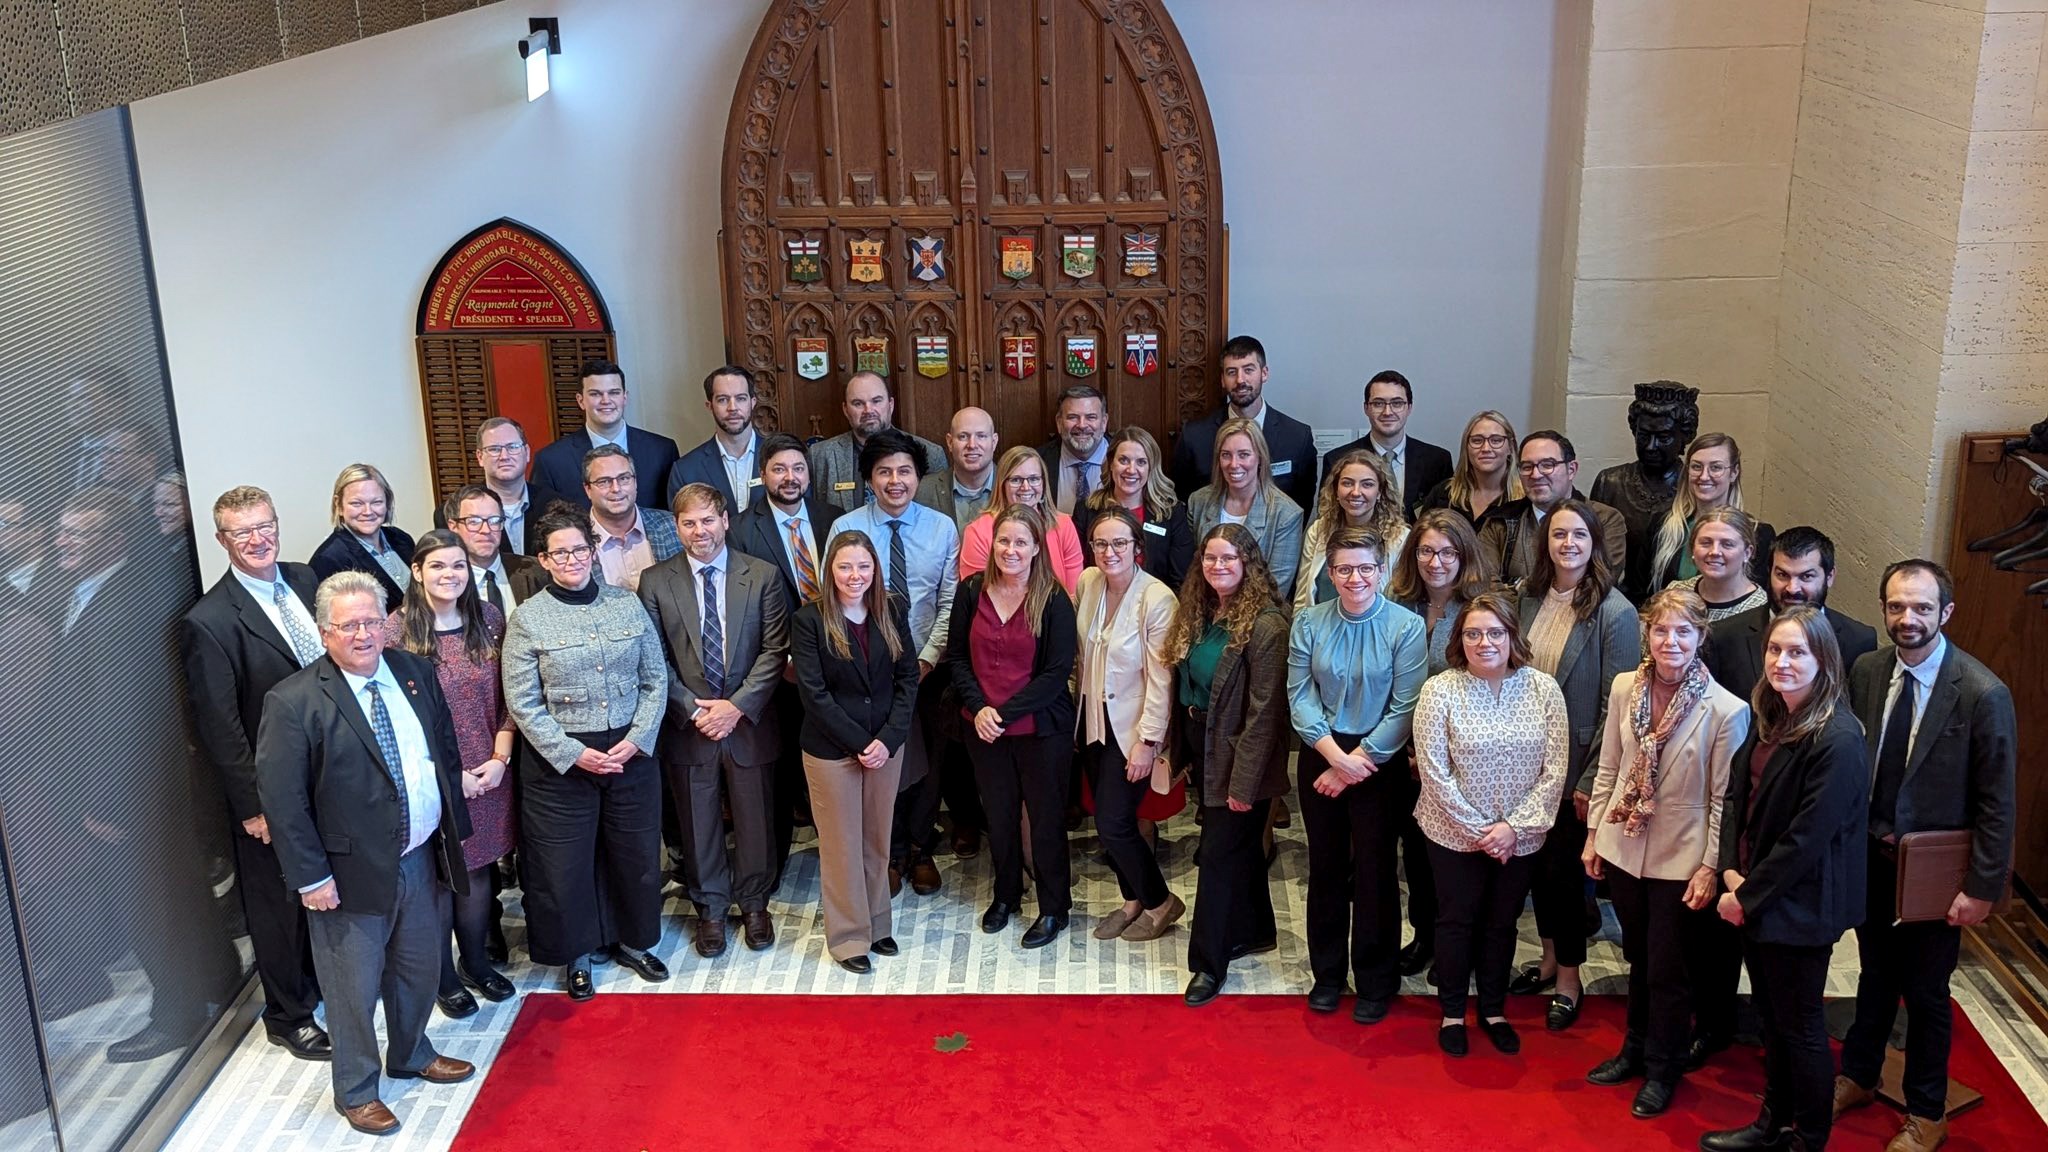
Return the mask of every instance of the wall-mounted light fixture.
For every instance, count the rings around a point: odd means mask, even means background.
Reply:
[[[527,85],[527,97],[530,103],[550,91],[549,56],[561,53],[558,17],[531,17],[529,21],[530,35],[518,41],[518,52],[525,62]]]

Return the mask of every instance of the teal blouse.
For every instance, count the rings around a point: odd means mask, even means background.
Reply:
[[[1215,671],[1228,643],[1229,633],[1220,623],[1211,623],[1198,641],[1191,646],[1179,669],[1179,702],[1183,705],[1206,710],[1209,706]]]

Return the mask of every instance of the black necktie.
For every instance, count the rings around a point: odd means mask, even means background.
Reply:
[[[1876,775],[1873,786],[1871,811],[1888,829],[1895,817],[1897,797],[1906,770],[1914,711],[1915,686],[1912,677],[1901,672],[1896,700],[1886,720],[1877,759]]]
[[[907,561],[901,529],[903,521],[899,518],[887,522],[891,535],[891,546],[887,591],[901,598],[907,603],[908,599],[907,572]]]
[[[483,577],[484,583],[484,595],[486,602],[498,608],[502,615],[506,612],[494,571],[486,570]]]

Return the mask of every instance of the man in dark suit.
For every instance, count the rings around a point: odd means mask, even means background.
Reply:
[[[309,566],[279,561],[279,526],[270,496],[261,488],[242,486],[223,492],[212,508],[217,540],[228,556],[231,568],[191,608],[181,623],[180,644],[194,735],[202,757],[218,774],[236,827],[231,834],[237,887],[265,999],[263,1022],[269,1039],[303,1060],[328,1060],[332,1051],[328,1035],[313,1020],[321,995],[311,955],[304,909],[285,883],[257,782],[256,742],[265,697],[274,686],[320,658],[323,651],[312,612],[317,580]]]
[[[495,605],[508,618],[516,605],[543,589],[550,578],[534,559],[506,550],[505,516],[501,497],[486,485],[467,485],[450,494],[439,509],[439,519],[463,541],[464,552],[472,568],[472,581],[482,601]]]
[[[1278,411],[1263,400],[1263,390],[1269,375],[1263,344],[1249,335],[1232,336],[1219,353],[1225,404],[1209,414],[1183,424],[1173,450],[1170,474],[1180,500],[1186,502],[1194,492],[1211,482],[1217,434],[1225,420],[1238,416],[1260,424],[1269,452],[1273,482],[1307,514],[1313,507],[1317,480],[1313,436],[1309,426]]]
[[[669,668],[669,708],[659,749],[685,830],[687,887],[699,913],[695,945],[700,954],[710,958],[724,952],[726,910],[736,900],[741,909],[744,940],[751,950],[771,947],[775,932],[766,905],[777,874],[773,851],[774,768],[780,749],[780,730],[769,712],[789,654],[788,605],[775,565],[726,547],[729,522],[722,496],[708,485],[689,485],[678,492],[674,504],[684,552],[643,572],[639,594],[661,636]],[[728,854],[723,810],[730,808],[734,846]]]
[[[474,1065],[438,1054],[423,1031],[433,1009],[451,908],[450,887],[467,888],[460,842],[472,832],[460,784],[462,762],[454,727],[432,662],[400,649],[384,650],[385,603],[381,587],[367,574],[349,570],[324,580],[314,600],[325,655],[272,688],[266,699],[257,745],[258,788],[286,883],[308,911],[308,929],[332,1027],[334,1105],[357,1131],[384,1136],[400,1126],[382,1100],[374,1012],[381,995],[387,1031],[383,1069],[395,1078],[450,1085],[470,1078]]]
[[[1036,448],[1044,465],[1049,494],[1059,511],[1072,515],[1090,493],[1100,488],[1105,481],[1108,423],[1105,397],[1100,391],[1086,384],[1073,384],[1062,390],[1056,409],[1056,434]]]
[[[1946,1104],[1952,1020],[1950,979],[1959,958],[1961,928],[1982,923],[2006,888],[2015,835],[2016,719],[2011,691],[1987,667],[1946,640],[1941,630],[1953,612],[1953,583],[1942,566],[1918,558],[1891,564],[1881,580],[1881,605],[1890,646],[1860,658],[1849,676],[1849,700],[1863,727],[1874,770],[1869,814],[1867,919],[1856,929],[1860,964],[1854,1024],[1845,1039],[1834,1097],[1836,1114],[1873,1101],[1899,1004],[1904,1001],[1908,1018],[1903,1086],[1908,1110],[1904,1127],[1887,1147],[1898,1152],[1931,1152],[1947,1138]],[[1896,868],[1891,849],[1897,838],[1916,832],[1959,829],[1971,832],[1970,863],[1945,920],[1895,924]]]
[[[1432,488],[1452,475],[1455,466],[1451,452],[1408,435],[1405,428],[1413,409],[1412,386],[1400,371],[1389,369],[1375,373],[1365,388],[1364,409],[1372,429],[1367,435],[1324,454],[1321,473],[1326,474],[1336,459],[1353,450],[1368,450],[1380,455],[1388,462],[1400,486],[1399,497],[1411,522],[1415,517],[1422,501]]]
[[[754,377],[747,368],[728,364],[713,370],[704,380],[705,402],[714,422],[713,436],[680,456],[665,477],[664,499],[670,501],[685,484],[704,483],[718,490],[736,515],[754,504],[762,486],[762,458],[759,451],[760,439],[753,426],[756,398]]]
[[[1767,604],[1726,618],[1712,624],[1703,657],[1715,681],[1746,702],[1762,675],[1765,637],[1769,621],[1785,609],[1801,604],[1821,608],[1836,637],[1845,669],[1853,668],[1861,657],[1877,649],[1876,631],[1826,603],[1835,578],[1835,550],[1831,539],[1811,526],[1797,526],[1774,538],[1771,554]]]
[[[585,426],[551,442],[535,456],[531,485],[586,509],[591,505],[584,488],[583,463],[587,452],[600,444],[617,444],[632,458],[636,475],[646,479],[639,487],[638,504],[656,510],[664,509],[664,483],[679,456],[677,444],[670,438],[626,423],[628,396],[622,367],[608,360],[594,359],[584,363],[577,404],[584,414]]]

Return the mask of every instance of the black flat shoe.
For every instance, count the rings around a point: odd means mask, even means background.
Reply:
[[[1260,942],[1245,944],[1240,944],[1233,947],[1230,953],[1230,959],[1233,960],[1247,956],[1274,952],[1277,948],[1277,939]]]
[[[1462,1057],[1468,1054],[1469,1047],[1467,1026],[1462,1023],[1440,1025],[1437,1039],[1440,1049],[1445,1053],[1454,1057]]]
[[[1355,1003],[1352,1014],[1353,1021],[1362,1025],[1377,1024],[1385,1019],[1389,1011],[1390,1003],[1387,999],[1377,998],[1368,998],[1360,996]]]
[[[1190,981],[1184,993],[1184,1003],[1190,1007],[1200,1007],[1216,999],[1220,992],[1223,982],[1220,978],[1204,973],[1198,973]]]
[[[669,979],[670,973],[661,960],[650,952],[637,952],[620,946],[616,951],[616,958],[620,964],[634,971],[645,981],[659,983]]]
[[[328,1034],[311,1022],[283,1032],[269,1032],[266,1037],[270,1043],[283,1047],[295,1058],[315,1062],[324,1062],[332,1060],[332,1046]]]
[[[1749,1125],[1734,1129],[1710,1131],[1700,1136],[1698,1144],[1702,1152],[1758,1152],[1756,1150],[1785,1148],[1787,1152],[1797,1146],[1791,1127],[1777,1125],[1767,1106]]]
[[[509,962],[509,950],[502,923],[495,920],[488,924],[485,948],[486,957],[493,963],[504,964]]]
[[[1433,949],[1420,947],[1418,942],[1412,942],[1402,948],[1399,955],[1398,970],[1403,977],[1420,974],[1433,963]]]
[[[503,975],[495,971],[491,971],[481,978],[475,977],[458,965],[457,974],[463,984],[492,1002],[502,1002],[511,998],[517,992],[513,984]]]
[[[589,1000],[596,994],[590,970],[587,966],[576,966],[568,969],[565,978],[565,988],[572,1001],[581,1002]]]
[[[996,902],[991,904],[981,917],[980,925],[983,932],[991,934],[1003,931],[1015,910],[1010,906],[1001,902]]]
[[[1656,1080],[1645,1080],[1636,1093],[1631,1106],[1631,1115],[1642,1120],[1662,1115],[1671,1105],[1675,1084]]]
[[[875,954],[888,957],[898,956],[900,950],[896,941],[891,937],[884,937],[874,941],[869,948]]]
[[[1616,1086],[1645,1075],[1645,1065],[1639,1057],[1631,1053],[1624,1052],[1600,1064],[1588,1073],[1586,1079],[1592,1084],[1604,1086]]]
[[[1514,976],[1507,989],[1510,995],[1535,995],[1555,987],[1555,972],[1547,977],[1541,975],[1540,966],[1532,964],[1526,967]]]
[[[1512,1055],[1518,1053],[1521,1047],[1518,1034],[1510,1024],[1504,1020],[1495,1022],[1482,1022],[1481,1027],[1494,1047],[1502,1053]]]
[[[840,967],[852,973],[863,975],[871,974],[874,969],[869,957],[865,954],[861,954],[841,959],[837,961]]]
[[[1583,996],[1577,999],[1561,995],[1554,995],[1546,1012],[1545,1025],[1547,1031],[1559,1032],[1567,1029],[1579,1018]]]
[[[1687,1071],[1698,1071],[1715,1055],[1732,1045],[1732,1038],[1720,1036],[1699,1036],[1694,1039],[1688,1047],[1685,1065]]]
[[[459,987],[454,993],[436,996],[436,1002],[442,1014],[452,1019],[461,1019],[476,1015],[480,1008],[474,997],[465,989]]]
[[[1028,927],[1021,940],[1022,947],[1029,949],[1041,948],[1051,943],[1068,924],[1068,917],[1064,915],[1039,915]]]
[[[1338,1009],[1344,988],[1318,985],[1312,988],[1307,997],[1308,1007],[1313,1011],[1320,1013],[1333,1013]]]

